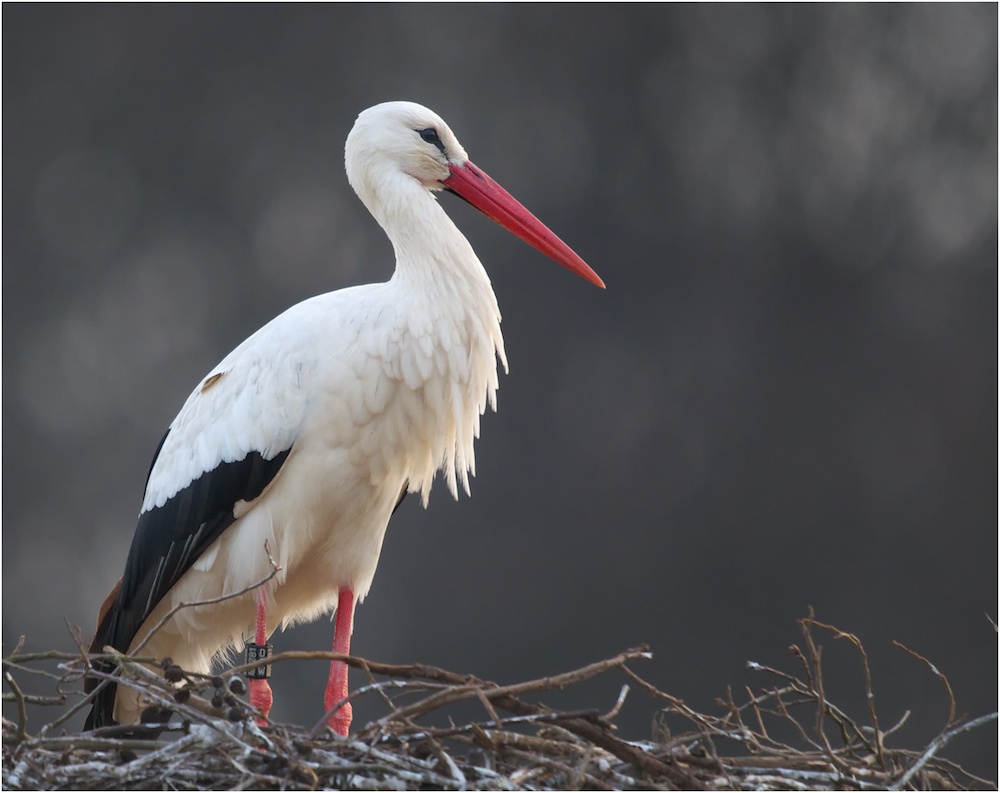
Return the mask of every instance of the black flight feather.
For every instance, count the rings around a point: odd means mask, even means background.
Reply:
[[[240,461],[224,462],[197,478],[160,506],[141,513],[128,556],[117,599],[104,615],[91,647],[91,653],[100,653],[107,644],[122,652],[127,652],[139,629],[159,602],[201,555],[234,521],[233,507],[240,501],[250,501],[258,497],[277,474],[292,449],[287,449],[268,460],[254,450]],[[108,684],[98,695],[85,726],[86,730],[113,724],[113,713],[116,685]],[[156,452],[150,474],[166,439],[165,435]]]

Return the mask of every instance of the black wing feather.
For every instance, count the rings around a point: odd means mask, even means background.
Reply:
[[[159,602],[201,555],[235,520],[233,508],[240,501],[250,501],[258,497],[277,474],[290,452],[290,448],[267,460],[257,451],[236,462],[222,462],[211,471],[204,473],[168,500],[163,506],[141,513],[128,557],[117,600],[104,616],[91,647],[91,653],[99,653],[108,645],[125,653],[142,625]],[[114,684],[107,686],[99,693],[84,729],[113,724]],[[150,470],[150,475],[166,439],[164,434]]]

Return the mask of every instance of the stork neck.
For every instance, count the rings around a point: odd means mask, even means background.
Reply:
[[[404,174],[398,174],[390,190],[384,190],[370,202],[364,201],[392,243],[396,257],[396,279],[425,288],[460,283],[484,287],[492,294],[489,278],[471,246],[432,194],[416,180]]]
[[[388,309],[380,314],[381,322],[393,324],[393,357],[384,363],[390,380],[403,382],[396,404],[405,418],[382,423],[394,433],[379,448],[405,442],[407,466],[400,473],[411,491],[420,492],[425,505],[437,469],[442,468],[451,493],[457,497],[459,485],[468,490],[468,475],[474,472],[473,442],[479,431],[479,419],[488,404],[495,409],[498,383],[497,360],[507,367],[500,324],[500,312],[489,279],[471,246],[425,186],[398,171],[382,180],[352,181],[359,195],[389,237],[396,253],[396,270],[387,285]],[[369,184],[377,184],[382,190],[364,190]],[[396,433],[397,426],[406,430],[402,436]]]

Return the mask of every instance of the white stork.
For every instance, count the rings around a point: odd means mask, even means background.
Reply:
[[[245,646],[263,647],[273,630],[337,611],[333,650],[348,655],[355,602],[364,598],[372,582],[389,518],[406,492],[419,492],[425,505],[438,469],[455,497],[474,472],[474,443],[487,402],[495,409],[498,358],[507,370],[497,302],[488,276],[472,248],[435,199],[434,191],[451,191],[560,264],[602,288],[605,284],[583,260],[471,161],[450,128],[433,112],[413,102],[388,102],[361,112],[346,141],[345,162],[350,184],[392,242],[397,263],[391,280],[319,295],[293,306],[245,340],[198,384],[167,431],[155,454],[124,574],[101,608],[92,653],[109,646],[131,653],[174,607],[251,589],[240,597],[177,611],[147,640],[142,655],[170,659],[185,670],[209,673],[214,658]],[[144,705],[131,690],[111,685],[99,692],[86,727],[137,723]],[[347,665],[333,660],[325,698],[327,713],[347,697]],[[250,679],[250,701],[266,715],[272,702],[267,679]],[[347,735],[352,716],[349,702],[328,718],[334,731]],[[265,542],[281,571],[264,585],[250,589],[272,570]]]

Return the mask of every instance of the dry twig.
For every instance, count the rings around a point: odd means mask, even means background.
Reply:
[[[255,664],[230,669],[220,677],[186,674],[180,690],[155,672],[155,659],[106,654],[22,653],[20,646],[3,661],[3,673],[18,720],[3,722],[3,780],[5,789],[53,788],[296,789],[336,788],[343,789],[643,789],[670,788],[728,790],[910,789],[932,787],[995,787],[995,783],[972,776],[940,755],[954,738],[997,720],[997,713],[957,722],[950,685],[932,665],[949,692],[951,708],[948,727],[919,750],[890,750],[884,743],[899,725],[879,733],[866,654],[858,638],[818,621],[811,615],[800,623],[805,641],[802,676],[752,663],[749,668],[774,682],[737,703],[730,691],[717,715],[701,713],[643,679],[631,666],[652,659],[646,648],[637,648],[569,672],[507,686],[425,665],[391,665],[329,653],[283,653],[268,659],[274,666],[335,657],[365,671],[367,683],[351,694],[351,699],[368,696],[382,703],[386,713],[349,738],[336,737],[322,726],[312,730],[276,725],[259,729],[246,702],[229,688],[233,676]],[[118,668],[114,682],[140,691],[146,700],[172,710],[173,717],[156,735],[129,727],[109,727],[82,735],[56,735],[53,726],[67,720],[65,712],[31,736],[27,730],[29,708],[67,704],[61,693],[86,673],[109,679],[108,664]],[[626,741],[618,735],[612,722],[626,705],[627,684],[612,707],[560,712],[537,702],[537,696],[618,671],[662,708],[663,736],[653,741]],[[830,703],[823,689],[822,652],[811,632],[815,627],[850,640],[863,658],[869,721],[875,726],[874,739],[844,710]],[[53,682],[60,697],[25,694],[16,679],[24,674]],[[483,706],[483,720],[454,724],[449,709],[470,700]],[[839,740],[824,734],[826,720],[837,725]],[[667,717],[685,726],[671,735],[665,729]],[[72,713],[88,705],[93,693],[70,707]],[[717,748],[734,744],[741,750],[726,756]],[[791,726],[792,744],[775,739]],[[56,674],[44,667],[56,663]]]

